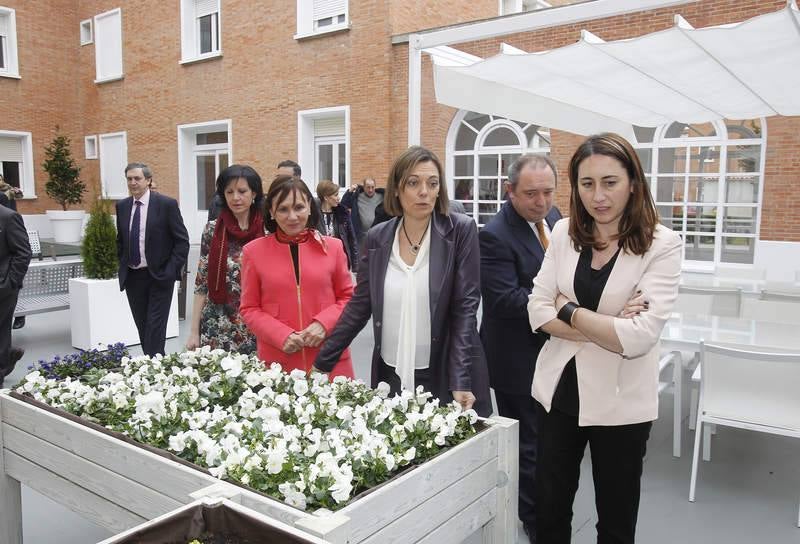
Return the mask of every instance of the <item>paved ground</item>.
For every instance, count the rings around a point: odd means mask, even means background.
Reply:
[[[665,394],[662,398],[661,417],[654,426],[648,446],[638,530],[638,542],[649,544],[723,542],[727,544],[749,544],[756,542],[767,544],[800,543],[800,528],[796,527],[800,494],[800,441],[722,427],[713,439],[712,462],[701,464],[698,483],[697,502],[692,504],[687,501],[693,434],[683,425],[683,457],[675,458],[671,456],[672,398]],[[24,540],[26,544],[88,544],[110,536],[108,532],[26,487],[23,492]],[[5,382],[10,387],[25,373],[25,367],[39,359],[70,352],[70,316],[68,311],[31,316],[26,327],[14,332],[14,343],[26,348],[26,355],[16,370]],[[588,544],[596,541],[594,503],[588,451],[582,469],[580,489],[574,505],[573,543]],[[352,347],[357,376],[367,380],[373,340],[370,323],[356,339]],[[181,336],[168,341],[167,350],[180,350],[188,332],[188,322],[181,321]],[[194,246],[189,261],[196,264],[197,251]],[[519,544],[528,540],[520,530]]]

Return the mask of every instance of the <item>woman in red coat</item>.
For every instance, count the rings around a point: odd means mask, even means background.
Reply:
[[[289,176],[278,176],[271,184],[265,203],[265,225],[272,234],[247,244],[242,251],[242,289],[240,313],[247,326],[256,335],[258,357],[266,363],[279,362],[286,371],[300,369],[310,372],[321,343],[334,327],[353,292],[352,280],[348,268],[346,255],[340,239],[320,235],[312,226],[318,223],[319,215],[307,186],[300,178]],[[354,378],[351,355],[345,350],[330,374],[332,378],[338,375]]]

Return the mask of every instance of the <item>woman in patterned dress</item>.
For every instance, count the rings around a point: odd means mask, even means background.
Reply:
[[[249,354],[256,352],[256,340],[240,317],[239,310],[241,291],[241,279],[240,268],[242,249],[245,244],[264,235],[264,225],[261,204],[263,193],[261,178],[252,167],[241,165],[232,165],[221,172],[216,182],[216,194],[222,198],[223,209],[217,219],[208,222],[204,230],[196,280],[191,329],[186,348],[193,349],[204,345],[229,351]]]

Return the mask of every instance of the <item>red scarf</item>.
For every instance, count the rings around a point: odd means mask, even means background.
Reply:
[[[225,304],[230,301],[227,286],[227,258],[229,249],[228,244],[229,237],[236,239],[243,245],[252,240],[264,235],[263,218],[261,213],[256,210],[251,210],[248,229],[245,231],[240,228],[237,220],[229,209],[223,209],[218,217],[211,243],[208,260],[208,275],[207,279],[209,300],[217,304]]]
[[[324,240],[317,230],[313,228],[306,228],[296,235],[292,236],[286,234],[279,228],[277,228],[275,233],[277,241],[287,244],[301,244],[311,240],[316,241],[327,255],[327,246]]]

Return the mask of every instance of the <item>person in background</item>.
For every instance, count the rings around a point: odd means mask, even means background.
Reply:
[[[249,243],[242,251],[242,293],[240,311],[243,320],[256,337],[258,357],[266,363],[279,362],[287,372],[297,368],[309,373],[321,343],[333,329],[352,294],[353,288],[344,247],[339,239],[320,235],[313,227],[319,223],[319,212],[305,183],[297,176],[278,176],[271,184],[265,200],[265,225],[272,234]],[[331,376],[355,377],[349,351],[343,351],[330,365]]]
[[[341,240],[348,259],[348,267],[352,270],[357,264],[357,241],[349,211],[340,203],[338,185],[329,180],[322,180],[317,186],[316,190],[319,200],[320,212],[320,221],[316,228],[322,235],[335,237]]]
[[[23,191],[18,187],[13,186],[5,181],[4,175],[0,174],[0,194],[3,194],[7,198],[8,202],[6,206],[15,211],[17,210],[16,200],[23,197]]]
[[[241,258],[243,245],[265,235],[262,207],[263,191],[261,176],[251,167],[244,165],[231,165],[220,173],[216,182],[216,194],[223,199],[223,208],[218,218],[207,223],[202,237],[191,322],[191,330],[185,348],[192,349],[207,345],[212,347],[245,354],[256,353],[256,338],[242,321],[239,311],[241,292]]]
[[[376,208],[384,201],[384,189],[380,188],[376,188],[376,183],[374,178],[368,177],[363,180],[361,185],[353,184],[350,188],[343,196],[341,201],[341,205],[350,210],[353,224],[359,248],[361,247],[366,233],[371,227],[375,220]]]
[[[299,177],[301,176],[301,168],[297,162],[288,159],[279,162],[276,168],[276,175],[293,175]],[[224,206],[223,201],[224,200],[220,195],[215,193],[209,205],[207,220],[209,222],[217,218]]]
[[[481,286],[483,310],[480,332],[489,368],[490,383],[494,391],[499,415],[519,420],[519,517],[531,542],[535,540],[536,403],[530,393],[534,369],[533,364],[547,336],[530,329],[527,306],[534,278],[539,271],[547,249],[550,231],[561,217],[560,211],[552,205],[557,183],[557,170],[552,160],[545,155],[529,153],[521,156],[509,168],[505,187],[508,197],[497,214],[484,226],[479,235],[481,250]]]
[[[395,160],[388,178],[384,205],[393,218],[371,229],[365,239],[365,249],[361,253],[356,291],[335,328],[323,345],[314,365],[321,372],[330,371],[342,353],[373,316],[374,342],[371,378],[373,388],[381,381],[388,383],[392,392],[423,386],[443,403],[456,401],[465,409],[474,408],[480,415],[488,415],[491,410],[486,364],[477,331],[476,316],[480,300],[479,273],[479,248],[476,224],[463,214],[448,214],[448,199],[440,184],[444,173],[437,155],[422,147],[412,146]]]
[[[121,290],[125,291],[138,332],[142,349],[145,355],[153,356],[159,353],[164,354],[167,325],[175,282],[179,280],[181,272],[187,261],[189,248],[189,238],[176,200],[151,190],[149,186],[152,176],[150,168],[142,163],[130,163],[124,169],[130,196],[116,203],[117,245],[119,264],[118,276]]]
[[[0,206],[0,388],[2,388],[5,377],[13,371],[17,362],[24,356],[24,349],[11,347],[11,339],[12,321],[19,293],[32,256],[28,234],[21,216],[17,212],[6,206]]]
[[[551,335],[538,354],[531,392],[537,401],[538,449],[536,480],[536,536],[539,544],[570,543],[573,501],[578,487],[580,466],[587,442],[591,455],[597,514],[597,542],[634,543],[643,463],[652,422],[658,415],[658,378],[659,338],[678,295],[682,247],[679,235],[660,224],[654,202],[636,152],[623,137],[609,133],[587,137],[569,161],[570,217],[556,223],[540,272],[536,277],[528,306],[531,328]]]

